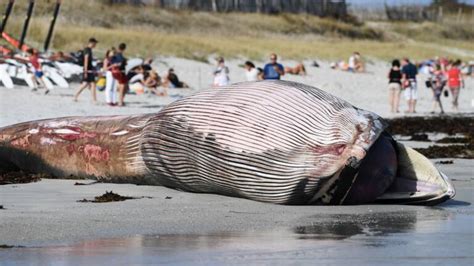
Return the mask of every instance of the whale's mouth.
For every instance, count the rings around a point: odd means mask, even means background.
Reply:
[[[403,204],[432,205],[440,203],[454,197],[455,192],[453,187],[449,180],[445,175],[438,171],[434,165],[425,157],[416,151],[395,141],[388,134],[382,134],[376,142],[372,145],[360,166],[352,184],[344,199],[343,204],[363,204],[368,203]]]
[[[435,205],[455,197],[455,190],[451,182],[447,176],[441,172],[424,156],[416,151],[397,142],[396,146],[398,153],[398,169],[396,177],[389,188],[379,197],[376,200],[377,203],[402,204],[425,205]]]

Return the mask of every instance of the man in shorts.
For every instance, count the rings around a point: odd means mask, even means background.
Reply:
[[[124,55],[126,48],[126,43],[120,43],[116,52],[111,61],[112,67],[112,75],[119,85],[118,84],[119,96],[119,101],[118,106],[124,106],[124,98],[127,91],[128,85],[128,80],[127,76],[125,72],[127,61]]]
[[[90,38],[86,47],[83,51],[83,58],[81,63],[83,64],[83,74],[81,86],[79,88],[74,97],[74,101],[78,101],[78,97],[83,90],[87,88],[91,90],[93,103],[97,103],[96,96],[96,85],[95,80],[96,74],[92,64],[93,58],[93,54],[92,50],[95,48],[98,41],[94,38]]]
[[[412,64],[408,58],[404,58],[402,61],[402,70],[401,68],[402,76],[402,85],[404,89],[404,94],[407,101],[408,108],[407,113],[416,113],[417,91],[417,82],[416,77],[418,73],[417,67],[413,64]]]

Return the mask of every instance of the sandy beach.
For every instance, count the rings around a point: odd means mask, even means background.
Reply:
[[[55,89],[47,95],[43,95],[41,90],[33,94],[27,87],[20,87],[10,90],[0,87],[0,110],[2,114],[0,118],[0,126],[37,119],[79,115],[110,115],[148,113],[156,112],[166,105],[197,90],[211,87],[215,65],[180,58],[164,57],[155,59],[154,67],[163,75],[170,67],[174,68],[180,79],[188,83],[193,89],[176,89],[170,90],[170,97],[156,97],[152,95],[128,95],[126,99],[128,105],[124,108],[111,108],[105,104],[104,92],[98,92],[99,105],[93,105],[88,91],[83,92],[79,99],[79,103],[74,103],[72,98],[79,84],[71,84],[71,89]],[[319,62],[321,66],[317,68],[310,66],[313,61],[304,61],[307,68],[308,76],[285,75],[283,79],[302,83],[317,87],[343,99],[360,108],[374,112],[386,118],[403,115],[406,105],[405,101],[401,100],[400,114],[390,114],[388,102],[388,84],[387,75],[389,68],[389,62],[376,61],[367,64],[367,73],[361,73],[355,74],[331,69],[328,62]],[[432,92],[423,85],[427,76],[419,75],[417,112],[423,116],[431,112]],[[469,77],[466,81],[466,89],[462,90],[459,98],[460,112],[465,113],[474,112],[474,107],[471,103],[474,99],[474,79]],[[231,83],[245,82],[245,72],[241,66],[246,60],[228,60]],[[451,98],[442,97],[442,100],[446,110],[449,114]],[[283,59],[279,61],[285,65],[292,66],[299,62]],[[256,66],[263,67],[264,62],[255,62]]]
[[[0,249],[0,260],[13,264],[49,263],[66,264],[99,264],[112,261],[128,264],[164,263],[209,265],[224,264],[342,264],[392,265],[405,262],[411,264],[431,264],[470,265],[474,262],[473,249],[474,185],[473,180],[474,166],[472,160],[454,159],[452,164],[437,164],[453,181],[457,191],[456,198],[436,207],[391,205],[331,206],[283,206],[215,195],[188,193],[162,187],[99,183],[91,185],[75,186],[75,182],[92,183],[88,180],[61,180],[45,179],[35,183],[0,186],[0,244],[17,247]],[[162,73],[172,66],[181,79],[191,85],[192,89],[172,89],[168,98],[149,95],[127,95],[127,107],[110,107],[105,105],[103,92],[98,92],[99,104],[92,105],[88,91],[82,94],[77,104],[72,98],[78,84],[72,84],[71,89],[55,89],[47,95],[21,87],[10,90],[0,87],[0,126],[38,119],[67,116],[135,114],[156,112],[171,102],[211,85],[214,65],[177,58],[163,57],[155,60],[155,67]],[[329,62],[320,62],[321,68],[311,67],[311,61],[306,61],[308,76],[284,76],[285,80],[297,81],[320,88],[346,100],[358,107],[377,113],[386,118],[403,115],[389,113],[387,81],[388,63],[378,61],[367,65],[367,73],[357,74],[329,69]],[[468,78],[460,97],[460,112],[466,114],[473,113],[474,79]],[[110,203],[84,203],[77,200],[90,199],[111,190],[121,195],[144,198]],[[420,75],[418,115],[427,115],[431,109],[432,92],[422,84],[426,77]],[[244,69],[240,67],[244,60],[227,61],[232,82],[245,81]],[[442,98],[450,116],[450,98]],[[293,65],[298,62],[283,60],[284,65]],[[407,141],[408,146],[426,145]],[[402,101],[401,111],[407,106]]]

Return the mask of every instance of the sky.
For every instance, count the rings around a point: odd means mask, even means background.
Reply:
[[[360,6],[376,8],[377,7],[383,7],[385,2],[386,3],[390,5],[407,4],[425,5],[429,4],[433,1],[431,0],[346,0],[346,2],[354,6]],[[474,5],[474,0],[459,0],[459,2],[468,3],[466,4]]]

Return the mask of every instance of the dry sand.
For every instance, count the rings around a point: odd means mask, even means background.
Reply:
[[[128,106],[124,108],[111,108],[105,105],[104,92],[98,92],[99,105],[93,105],[88,91],[84,91],[77,104],[72,101],[72,97],[79,84],[72,84],[70,89],[56,89],[44,96],[41,91],[33,93],[23,86],[10,90],[0,87],[0,127],[14,123],[37,119],[76,115],[99,115],[130,114],[156,112],[164,106],[177,99],[181,95],[191,94],[193,90],[171,90],[170,95],[176,97],[157,97],[145,95],[129,95],[126,99]],[[357,74],[329,69],[329,62],[320,62],[321,68],[311,67],[311,62],[306,62],[308,76],[285,75],[283,79],[300,82],[320,88],[346,100],[356,106],[379,114],[384,117],[394,116],[389,111],[387,81],[387,75],[389,68],[388,63],[378,62],[367,65],[367,73]],[[155,66],[162,75],[168,68],[173,67],[181,79],[191,85],[195,91],[212,85],[214,65],[184,59],[167,57],[156,59]],[[466,89],[461,90],[460,101],[460,112],[474,112],[474,106],[470,104],[474,99],[474,79],[469,77],[466,81]],[[431,90],[425,88],[423,83],[426,77],[421,75],[419,79],[419,88],[418,113],[427,113],[431,110],[432,98]],[[229,67],[231,82],[240,82],[245,81],[244,69],[238,65],[243,65],[244,60],[226,62]],[[450,98],[443,97],[444,104],[448,113],[450,110]],[[291,66],[298,62],[282,60],[283,64]],[[406,110],[406,103],[402,100],[400,111]],[[263,66],[264,62],[259,62],[256,66]]]

